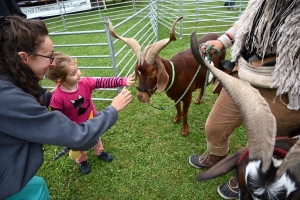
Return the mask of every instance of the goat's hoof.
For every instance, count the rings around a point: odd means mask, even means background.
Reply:
[[[201,99],[199,98],[197,98],[195,102],[195,104],[200,104],[201,103]]]
[[[175,118],[171,121],[174,121],[172,122],[176,124],[180,122],[180,117],[179,119]]]
[[[187,136],[189,133],[189,131],[183,131],[182,134],[182,136]]]

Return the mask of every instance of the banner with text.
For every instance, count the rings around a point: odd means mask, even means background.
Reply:
[[[32,18],[45,17],[58,15],[86,10],[90,10],[91,9],[91,5],[90,0],[66,0],[68,1],[63,1],[58,3],[54,3],[45,5],[39,5],[27,7],[20,7],[23,13],[27,15],[27,18]]]

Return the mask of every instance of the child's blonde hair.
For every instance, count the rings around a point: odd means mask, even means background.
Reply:
[[[58,83],[58,81],[62,82],[66,81],[67,73],[67,72],[69,65],[75,63],[76,65],[77,61],[76,58],[73,58],[68,55],[58,52],[56,52],[54,62],[55,60],[55,66],[50,67],[47,71],[46,73],[46,77],[55,82]]]

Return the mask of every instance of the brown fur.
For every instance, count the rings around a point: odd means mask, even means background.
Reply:
[[[138,88],[148,89],[148,92],[138,91],[138,97],[139,101],[144,102],[148,102],[153,92],[152,90],[156,85],[158,91],[161,92],[165,91],[171,83],[172,79],[172,67],[169,61],[158,56],[157,55],[156,60],[158,67],[157,72],[156,70],[155,64],[149,64],[145,62],[140,66],[136,65],[135,71],[139,80]],[[173,62],[175,70],[175,77],[174,82],[171,88],[166,92],[167,96],[171,98],[175,103],[183,95],[191,81],[196,73],[199,66],[192,53],[190,48],[189,48],[173,56],[170,60]],[[189,89],[184,96],[181,101],[183,102],[183,110],[181,110],[181,106],[179,102],[176,106],[177,113],[173,120],[174,123],[178,123],[181,117],[183,117],[182,135],[185,136],[189,134],[189,129],[187,120],[188,116],[188,111],[192,98],[192,92],[193,92],[200,87],[201,91],[195,103],[199,104],[203,96],[207,70],[203,67],[199,72],[195,80],[191,85]],[[201,37],[198,41],[199,45],[209,40],[216,40],[219,36],[218,34],[210,33]],[[213,56],[213,60],[214,66],[218,68],[221,60],[224,60],[226,53],[227,52],[223,51],[221,57]]]

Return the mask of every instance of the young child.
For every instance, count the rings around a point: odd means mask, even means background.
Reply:
[[[123,86],[129,86],[134,84],[135,81],[133,76],[119,78],[113,77],[94,78],[88,77],[81,78],[81,73],[77,65],[76,59],[61,53],[55,53],[55,65],[47,70],[46,77],[58,84],[57,88],[52,97],[50,103],[51,112],[56,110],[61,112],[73,121],[79,124],[98,115],[95,106],[92,101],[92,91],[97,88],[113,88]],[[80,170],[82,174],[87,174],[90,172],[90,168],[87,162],[87,155],[85,151],[71,151],[69,153],[70,157],[80,164]],[[94,152],[98,158],[105,160],[107,162],[111,162],[113,159],[113,155],[103,151],[104,149],[100,137],[94,148]]]

